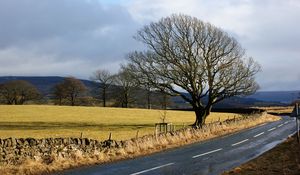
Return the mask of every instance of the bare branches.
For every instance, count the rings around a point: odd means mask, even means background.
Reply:
[[[145,81],[158,89],[168,89],[169,94],[179,95],[193,106],[196,111],[196,115],[203,115],[202,118],[197,118],[202,123],[209,111],[200,112],[206,109],[210,110],[212,105],[226,98],[237,95],[243,95],[252,93],[256,91],[258,87],[254,78],[255,74],[260,70],[260,66],[251,58],[246,58],[244,50],[236,40],[225,32],[209,23],[205,23],[195,18],[184,15],[173,15],[162,19],[156,23],[152,23],[139,30],[135,38],[145,44],[149,49],[145,52],[134,52],[128,55],[130,61],[129,67]],[[189,96],[182,95],[178,90],[178,87],[189,93]]]
[[[120,71],[119,72],[115,77],[115,85],[120,87],[121,88],[119,92],[118,91],[119,96],[119,100],[121,103],[122,107],[126,107],[125,108],[129,107],[130,103],[134,102],[135,100],[132,95],[133,91],[137,86],[137,81],[135,80],[133,75],[131,71],[126,66],[122,66]]]
[[[0,85],[0,94],[5,100],[7,104],[24,104],[26,101],[38,99],[40,97],[40,93],[35,86],[28,82],[23,80],[11,80],[13,81],[5,82],[5,83]]]
[[[65,99],[70,102],[71,107],[72,106],[76,105],[77,100],[81,95],[87,91],[87,89],[83,83],[80,80],[73,77],[66,77],[63,82],[56,84],[54,88],[54,92],[55,98],[59,100],[59,104],[61,105],[62,104],[62,100]]]
[[[102,103],[103,101],[103,107],[106,107],[107,93],[107,92],[109,88],[113,83],[114,82],[114,78],[115,76],[109,72],[110,71],[103,69],[104,70],[100,70],[102,69],[95,71],[90,79],[94,81],[95,82],[99,83],[99,87],[101,91]]]

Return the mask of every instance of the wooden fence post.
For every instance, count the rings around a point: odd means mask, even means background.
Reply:
[[[108,140],[111,140],[112,135],[111,132],[110,132]]]

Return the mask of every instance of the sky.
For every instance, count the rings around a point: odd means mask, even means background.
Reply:
[[[222,29],[237,39],[245,50],[247,55],[252,57],[262,65],[262,71],[256,76],[262,91],[293,90],[300,90],[300,0],[294,0],[21,0],[0,0],[0,76],[73,76],[84,79],[88,79],[96,69],[107,69],[113,72],[117,72],[120,65],[126,63],[126,54],[135,50],[143,50],[144,46],[133,38],[137,31],[145,25],[175,13],[180,13],[196,17],[202,21],[209,22]]]

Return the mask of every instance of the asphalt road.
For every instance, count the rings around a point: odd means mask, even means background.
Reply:
[[[219,174],[227,170],[231,169],[256,157],[280,143],[296,131],[296,128],[294,119],[289,117],[283,117],[282,120],[258,126],[254,128],[248,129],[238,133],[202,142],[197,143],[174,149],[169,150],[143,157],[106,164],[68,170],[59,174],[70,175],[122,175],[204,175],[210,175]]]

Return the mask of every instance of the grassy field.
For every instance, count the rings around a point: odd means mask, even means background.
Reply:
[[[36,138],[49,137],[79,137],[83,132],[83,137],[85,137],[102,140],[107,139],[109,134],[112,133],[112,139],[121,140],[132,138],[136,136],[138,130],[139,136],[154,133],[154,124],[161,122],[161,118],[165,113],[161,110],[132,109],[114,108],[88,107],[53,106],[39,105],[22,105],[18,106],[4,105],[0,105],[0,138],[17,137],[32,137]],[[178,128],[194,123],[195,118],[194,113],[189,111],[172,111],[168,110],[166,113],[166,121],[172,123]],[[220,120],[222,121],[228,118],[240,117],[240,114],[224,113],[212,113],[207,119],[207,123],[214,121]]]

